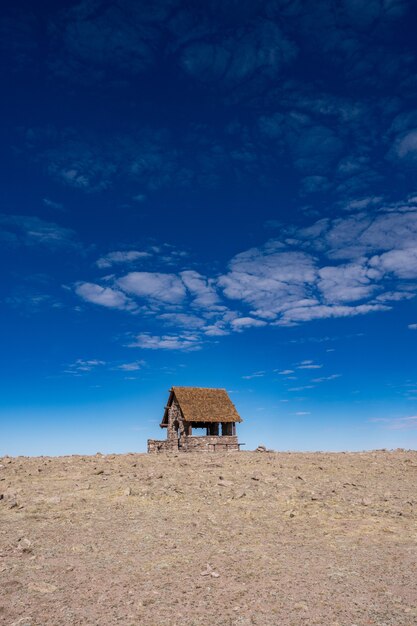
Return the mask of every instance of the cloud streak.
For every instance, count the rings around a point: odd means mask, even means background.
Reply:
[[[194,270],[172,272],[132,271],[120,276],[114,275],[107,277],[105,286],[94,282],[78,282],[75,287],[76,294],[87,302],[136,314],[155,315],[160,324],[195,333],[195,337],[178,339],[166,334],[140,336],[136,345],[153,349],[183,346],[186,350],[209,337],[218,337],[268,326],[292,326],[314,320],[334,319],[387,311],[399,301],[414,297],[417,291],[417,204],[413,199],[400,205],[390,205],[366,212],[362,211],[331,220],[321,219],[307,227],[284,229],[281,237],[238,254],[229,261],[228,271],[217,276],[207,277]],[[97,265],[102,269],[113,268],[146,258],[149,253],[132,250],[114,252],[100,258]],[[297,364],[297,369],[319,369],[321,365],[308,361]]]

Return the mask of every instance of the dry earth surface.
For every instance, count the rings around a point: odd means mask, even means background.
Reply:
[[[411,626],[417,624],[416,529],[417,498],[416,489],[417,452],[399,450],[341,454],[252,452],[203,454],[149,455],[143,454],[26,458],[0,458],[0,623],[9,626],[83,625],[170,626],[318,625],[329,626]]]

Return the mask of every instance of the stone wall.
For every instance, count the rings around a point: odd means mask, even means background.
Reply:
[[[238,451],[239,449],[237,436],[212,436],[188,436],[181,440],[180,445],[180,449],[184,451],[204,451],[208,452],[221,451]]]
[[[180,409],[175,399],[174,400],[168,410],[168,418],[167,435],[167,439],[173,442],[177,441],[178,437],[177,429],[183,436],[184,432],[184,425]]]
[[[167,440],[155,440],[149,439],[147,443],[147,449],[148,453],[171,452],[178,450],[178,440],[174,441]]]
[[[195,451],[206,452],[221,452],[238,451],[239,449],[237,436],[183,436],[179,444],[178,439],[172,440],[148,440],[148,453],[169,452],[177,451],[184,452],[191,452]]]

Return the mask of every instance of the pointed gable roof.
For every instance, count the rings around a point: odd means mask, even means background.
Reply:
[[[225,389],[189,387],[171,387],[170,394],[168,402],[161,425],[162,427],[167,425],[168,421],[168,410],[175,398],[186,422],[209,422],[214,423],[243,422]]]

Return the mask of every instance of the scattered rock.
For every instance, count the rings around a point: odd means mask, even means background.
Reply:
[[[28,587],[31,591],[33,591],[44,594],[47,593],[47,594],[55,592],[58,588],[54,585],[46,582],[40,582],[34,583],[30,583]]]
[[[18,540],[18,549],[23,553],[31,553],[32,551],[32,545],[31,541],[27,538],[23,537]]]
[[[214,578],[219,578],[220,576],[220,574],[218,572],[214,571],[210,564],[208,563],[207,562],[206,570],[200,573],[201,576],[210,576]]]
[[[259,445],[258,446],[255,451],[258,452],[267,452],[267,449],[265,445],[261,444]]]
[[[227,487],[233,486],[233,482],[231,481],[222,479],[218,483],[217,482],[218,486]]]
[[[49,504],[60,504],[61,502],[61,498],[58,496],[51,496],[53,497],[46,498],[45,502]]]
[[[132,491],[131,487],[127,487],[123,492],[123,495],[126,496],[130,496],[132,495]]]
[[[31,623],[30,618],[25,617],[21,617],[23,618],[20,618],[16,621],[11,624],[11,626],[32,626],[32,621]]]

